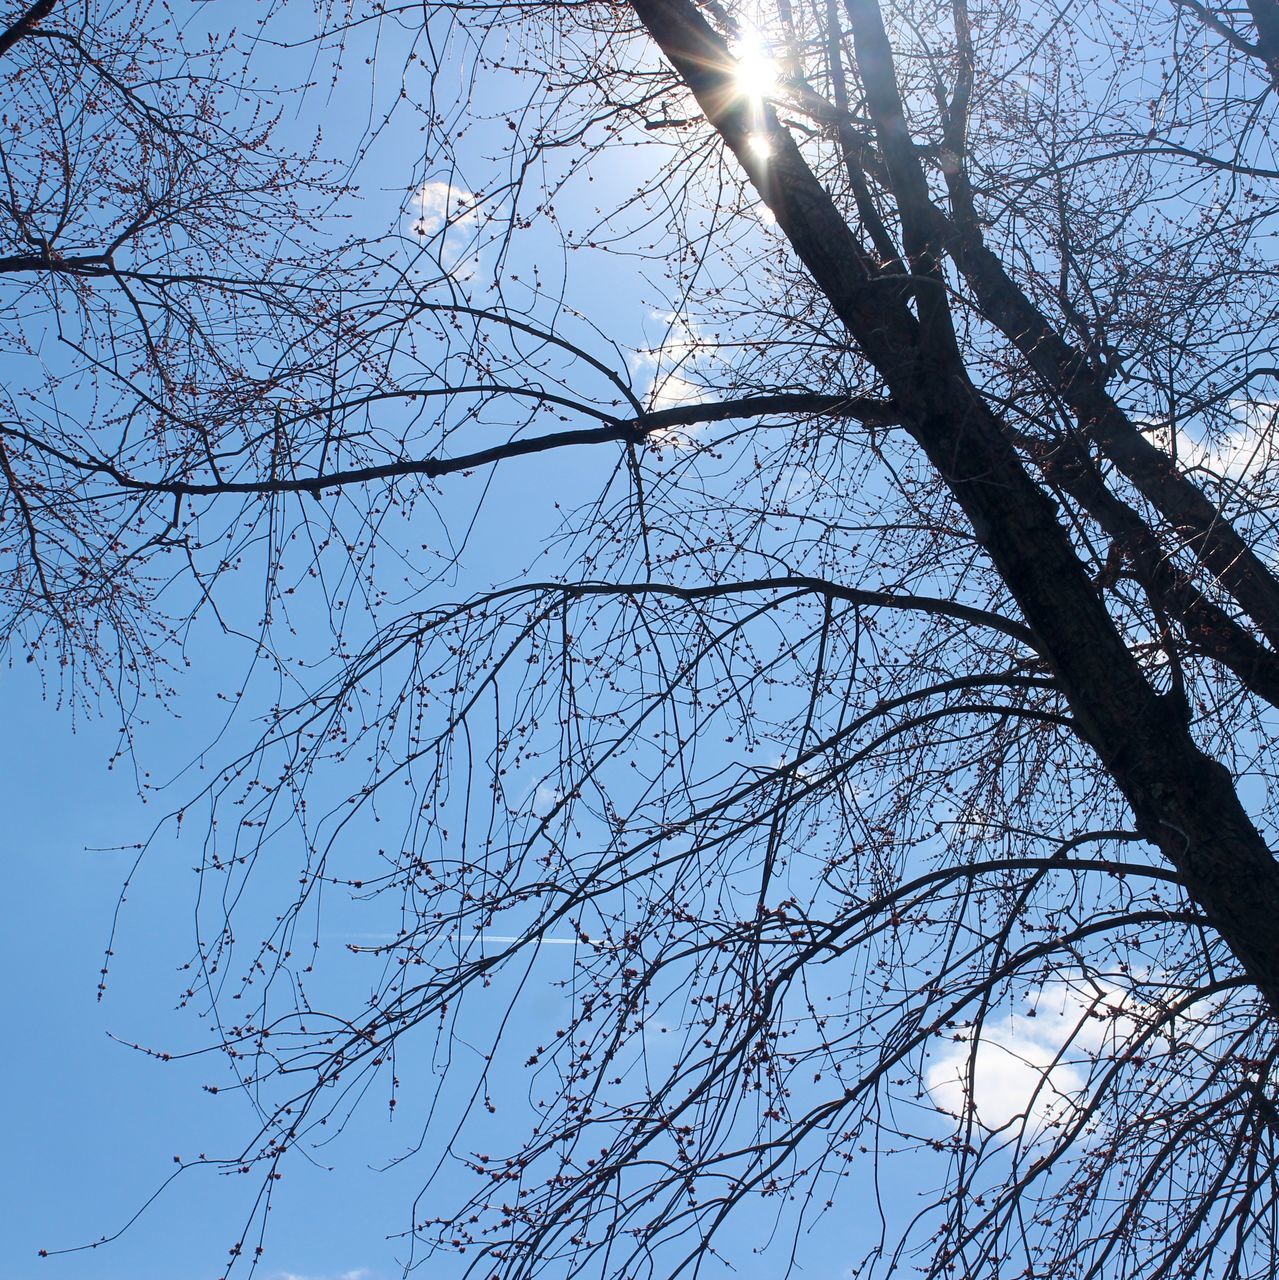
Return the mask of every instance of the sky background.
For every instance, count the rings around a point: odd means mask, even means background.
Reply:
[[[173,1180],[122,1236],[102,1248],[40,1260],[38,1251],[70,1248],[119,1231],[175,1169],[174,1158],[225,1151],[228,1138],[247,1132],[247,1111],[233,1094],[209,1095],[201,1086],[224,1075],[218,1059],[160,1063],[118,1041],[181,1049],[202,1043],[197,1019],[174,1011],[192,939],[194,878],[180,842],[160,838],[129,889],[104,1002],[95,993],[121,884],[137,855],[129,845],[159,817],[157,804],[141,806],[127,768],[106,769],[117,742],[108,720],[73,719],[44,700],[29,669],[17,669],[0,684],[0,720],[12,727],[0,740],[5,820],[3,840],[8,885],[0,937],[9,1043],[0,1073],[7,1109],[0,1243],[0,1280],[211,1280],[238,1234],[260,1178],[229,1179],[195,1168]],[[330,1152],[332,1170],[293,1159],[277,1189],[260,1275],[271,1280],[386,1280],[400,1274],[404,1249],[393,1237],[404,1229],[423,1171],[411,1161],[393,1170],[370,1168],[412,1141],[412,1119],[391,1123],[385,1106],[368,1105]],[[879,1225],[869,1200],[859,1194],[819,1221],[808,1240],[810,1266],[797,1274],[836,1280],[846,1274],[846,1250],[864,1251]],[[545,947],[512,1030],[515,1039],[551,1022],[563,998],[552,984],[569,973],[572,947]],[[213,722],[192,717],[148,725],[141,758],[172,759]],[[497,1133],[518,1112],[523,1080],[517,1071],[493,1083],[503,1111],[491,1122]],[[732,1275],[774,1280],[777,1260],[751,1257],[751,1242]],[[460,1276],[461,1258],[428,1260],[423,1275]]]
[[[225,1076],[218,1059],[160,1063],[117,1041],[173,1050],[201,1045],[208,1028],[175,1006],[187,980],[180,968],[192,954],[198,839],[174,839],[172,824],[165,825],[128,890],[104,1001],[96,989],[122,884],[137,857],[136,842],[146,837],[178,798],[196,789],[191,772],[144,805],[128,757],[108,768],[119,741],[109,706],[99,718],[61,708],[44,695],[33,666],[8,668],[0,688],[0,790],[4,806],[3,844],[8,886],[0,935],[10,1049],[0,1064],[0,1083],[9,1102],[1,1202],[0,1277],[82,1280],[194,1280],[215,1276],[261,1183],[255,1174],[236,1181],[199,1168],[177,1178],[122,1237],[102,1249],[40,1260],[37,1250],[65,1248],[117,1232],[175,1169],[174,1159],[221,1152],[248,1132],[246,1108],[228,1092],[213,1097],[201,1087]],[[391,1126],[385,1106],[368,1106],[330,1153],[336,1172],[295,1160],[279,1184],[262,1273],[273,1280],[377,1280],[400,1273],[393,1235],[404,1228],[422,1174],[412,1163],[379,1172],[369,1167],[412,1142],[411,1120]],[[238,685],[235,648],[208,641],[188,646],[194,662],[168,712],[152,707],[138,733],[137,766],[156,781],[218,732],[226,713],[215,691]],[[482,567],[501,565],[513,532],[555,512],[550,478],[527,471],[502,479],[492,497],[511,523],[491,522],[471,548]],[[547,973],[540,997],[534,990],[528,1017],[551,1018],[557,999],[550,984],[569,969],[564,953],[548,948],[537,964]],[[346,941],[340,905],[325,916],[334,948]],[[431,1263],[429,1274],[454,1275],[450,1262]]]
[[[171,1180],[123,1235],[105,1247],[39,1260],[38,1250],[66,1250],[121,1231],[182,1163],[218,1152],[247,1131],[242,1100],[201,1088],[225,1072],[219,1059],[160,1062],[127,1046],[135,1042],[176,1053],[208,1043],[197,1016],[176,1011],[193,945],[198,833],[179,841],[165,825],[128,889],[104,1001],[97,1000],[97,984],[120,891],[138,849],[170,808],[199,786],[199,773],[186,768],[226,721],[219,692],[240,687],[248,657],[241,648],[224,642],[207,616],[193,634],[176,698],[144,712],[136,754],[107,767],[119,747],[118,716],[106,705],[99,717],[60,704],[33,666],[10,667],[0,682],[0,783],[4,820],[0,835],[7,873],[0,944],[9,1042],[0,1070],[9,1112],[0,1199],[0,1280],[199,1280],[216,1276],[260,1188],[259,1177],[230,1178],[196,1167]],[[384,1169],[388,1157],[413,1145],[412,1118],[373,1104],[313,1165],[294,1158],[276,1192],[260,1275],[270,1280],[384,1280],[401,1272],[401,1233],[424,1171],[412,1162]],[[498,471],[451,596],[511,579],[568,509],[598,491],[617,464],[617,451],[611,448],[531,459]],[[670,319],[638,270],[630,275],[580,273],[572,297],[585,312],[608,317],[610,336],[635,349],[660,338]],[[880,1234],[869,1185],[854,1186],[811,1231],[803,1276],[839,1280]],[[440,180],[418,169],[409,122],[383,131],[367,159],[358,216],[371,234],[393,224],[415,179]],[[514,1040],[553,1020],[562,997],[553,985],[571,969],[571,947],[543,947],[512,1030]],[[353,151],[378,106],[340,91],[321,104],[327,143],[336,153]],[[423,537],[439,541],[467,526],[482,478],[446,481],[436,526],[423,517]],[[776,1280],[778,1255],[751,1255],[769,1235],[758,1219],[734,1260],[745,1280]],[[516,1099],[491,1125],[519,1124],[524,1078],[516,1071],[494,1082],[494,1093]],[[914,1197],[897,1165],[883,1172],[879,1192],[907,1215]],[[596,165],[599,203],[629,180],[625,156]],[[991,1075],[998,1095],[1025,1088],[1025,1064]],[[209,759],[223,758],[252,732],[252,721],[243,716]],[[142,803],[134,764],[156,784],[173,779],[161,796]],[[467,1260],[434,1259],[423,1270],[431,1276],[459,1276]],[[441,201],[436,184],[404,216],[433,216]],[[631,363],[639,390],[649,391],[657,366],[641,357]],[[349,916],[339,902],[331,913],[332,945],[340,948]],[[693,393],[678,375],[658,393],[658,404]],[[240,604],[251,612],[258,583],[246,573]],[[266,878],[291,876],[288,866],[267,869]]]

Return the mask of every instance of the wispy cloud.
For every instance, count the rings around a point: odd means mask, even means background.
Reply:
[[[329,1273],[321,1275],[297,1273],[286,1271],[278,1271],[271,1274],[269,1280],[373,1280],[374,1273],[370,1268],[360,1267],[337,1273]]]
[[[691,320],[675,313],[653,312],[651,318],[662,322],[667,328],[659,345],[638,351],[631,359],[631,368],[642,380],[641,390],[653,411],[695,404],[705,398],[704,390],[693,380],[700,368],[713,361],[713,345],[704,340]],[[658,433],[649,438],[656,444],[687,448],[694,443],[700,429],[696,427],[683,427]]]
[[[1279,463],[1279,441],[1276,437],[1276,418],[1279,413],[1279,405],[1270,402],[1237,400],[1231,404],[1238,426],[1215,439],[1194,440],[1184,431],[1177,432],[1176,457],[1182,467],[1208,473],[1222,479],[1246,486]],[[1168,429],[1162,428],[1155,431],[1156,441],[1167,451],[1172,452]]]
[[[530,807],[532,815],[538,818],[547,817],[563,798],[563,793],[557,788],[544,784],[540,784],[535,787]]]
[[[410,210],[413,233],[423,237],[433,236],[447,225],[461,225],[476,220],[477,212],[474,193],[445,181],[436,180],[424,183],[413,195]]]
[[[420,242],[433,266],[444,270],[457,282],[468,283],[478,278],[485,239],[485,212],[482,198],[464,187],[446,180],[432,180],[424,183],[413,192],[407,211],[409,229],[413,237]]]

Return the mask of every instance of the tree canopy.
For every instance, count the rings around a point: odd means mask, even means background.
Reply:
[[[1276,448],[1279,3],[1184,0],[790,0],[737,6],[713,0],[494,0],[304,7],[180,19],[162,7],[44,1],[4,14],[0,333],[8,368],[0,426],[0,622],[6,653],[79,702],[114,704],[145,759],[144,698],[165,703],[213,643],[253,655],[208,786],[175,782],[145,857],[199,846],[199,941],[183,1000],[211,1019],[241,1146],[197,1162],[248,1174],[262,1189],[231,1266],[253,1267],[276,1175],[378,1104],[391,1107],[424,1189],[406,1213],[404,1260],[478,1276],[683,1277],[763,1257],[770,1276],[803,1267],[815,1218],[848,1218],[845,1266],[855,1276],[1263,1277],[1279,1268],[1279,877],[1274,744],[1279,693]],[[528,1012],[553,981],[554,1021]]]

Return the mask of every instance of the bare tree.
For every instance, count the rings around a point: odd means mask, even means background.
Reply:
[[[428,140],[412,194],[417,248],[379,255],[359,304],[331,307],[334,327],[279,342],[290,388],[328,371],[325,391],[259,394],[246,421],[231,377],[226,427],[150,453],[102,443],[114,420],[89,420],[74,442],[6,425],[31,458],[99,484],[82,510],[163,542],[195,523],[322,532],[306,558],[314,584],[285,585],[269,540],[267,614],[294,590],[337,628],[329,667],[299,678],[277,627],[270,650],[299,693],[275,700],[266,734],[209,788],[205,928],[189,997],[237,1009],[218,1045],[262,1126],[229,1165],[273,1175],[291,1152],[342,1126],[374,1086],[409,1126],[426,1171],[408,1255],[460,1249],[473,1275],[685,1275],[768,1241],[771,1275],[800,1259],[814,1217],[879,1195],[874,1225],[848,1231],[853,1270],[975,1276],[1272,1276],[1279,1265],[1275,1015],[1279,1008],[1273,747],[1279,694],[1279,580],[1275,573],[1275,93],[1279,8],[1174,0],[1096,0],[1078,5],[850,0],[744,8],[678,0],[626,4],[455,4],[327,15],[317,49],[342,52],[376,28],[381,57],[402,57],[401,106]],[[600,486],[563,524],[529,578],[490,589],[458,588],[415,556],[423,510],[474,471],[534,466],[537,485]],[[20,598],[60,607],[38,523],[83,507],[12,472],[5,518],[30,541]],[[81,258],[131,298],[132,276],[32,228],[21,256],[46,289]],[[598,281],[639,260],[662,335],[643,346]],[[570,950],[554,1027],[521,1013],[553,943]],[[338,892],[350,945],[338,964],[317,950],[321,904]],[[262,854],[298,851],[301,893],[282,909]],[[377,975],[366,1007],[350,1007],[343,964]],[[149,361],[153,322],[122,307]],[[73,349],[100,365],[87,318]],[[922,1189],[908,1211],[881,1179]],[[173,249],[145,287],[166,290]],[[357,904],[376,940],[351,929]]]
[[[263,512],[240,512],[213,532],[164,492],[122,484],[131,467],[155,480],[203,471],[228,480],[250,465],[258,476],[288,465],[292,451],[316,446],[344,394],[360,397],[383,385],[360,333],[360,281],[369,278],[367,251],[330,233],[320,220],[346,186],[328,175],[314,152],[277,144],[280,120],[295,86],[259,86],[235,35],[177,25],[161,6],[40,3],[6,14],[0,49],[6,118],[0,146],[0,293],[6,373],[0,422],[0,645],[32,662],[42,655],[67,687],[83,676],[86,695],[103,679],[122,694],[153,681],[174,656],[171,645],[224,568],[264,535]],[[172,582],[193,576],[195,591],[173,592]],[[354,439],[330,446],[345,458]]]

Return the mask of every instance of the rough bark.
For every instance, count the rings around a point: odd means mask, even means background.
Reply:
[[[52,12],[58,0],[36,0],[17,20],[0,33],[0,56],[4,55],[15,44],[32,30],[35,26]]]
[[[1248,8],[1251,14],[1257,34],[1257,45],[1275,84],[1279,86],[1279,5],[1273,0],[1248,0]]]
[[[795,86],[805,110],[838,135],[860,209],[868,202],[861,190],[866,173],[893,190],[903,222],[903,233],[916,243],[944,249],[966,281],[982,314],[1015,346],[1033,370],[1075,415],[1081,435],[1095,444],[1165,519],[1187,548],[1232,596],[1272,646],[1279,649],[1279,580],[1198,486],[1179,471],[1164,451],[1151,442],[1109,393],[1103,375],[1058,330],[1008,272],[1000,259],[985,243],[970,186],[960,163],[946,176],[952,204],[951,217],[932,201],[918,168],[918,156],[899,139],[881,134],[882,158],[871,148],[868,136],[850,125],[837,81],[835,109],[805,85]],[[872,73],[867,92],[878,115],[901,115],[900,96],[891,83],[873,88],[876,67],[891,59],[890,50],[867,51],[862,71]],[[962,155],[963,84],[954,102],[951,138],[957,160]],[[865,24],[866,16],[852,0],[847,3],[850,19]],[[876,238],[878,252],[885,256],[882,231]],[[904,170],[910,175],[903,183],[897,176]]]

